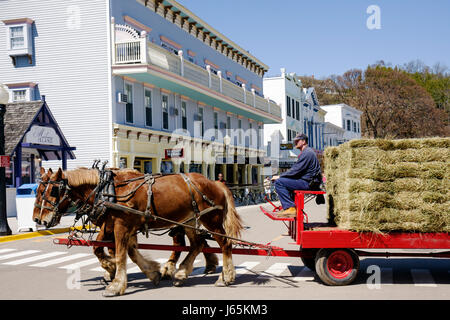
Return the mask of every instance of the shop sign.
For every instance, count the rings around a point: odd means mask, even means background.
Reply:
[[[60,139],[54,128],[50,127],[46,127],[34,125],[26,135],[25,140],[26,143],[46,145],[60,146]]]
[[[9,168],[10,166],[10,157],[5,155],[0,155],[0,167]]]
[[[178,158],[182,158],[184,153],[184,148],[180,148],[178,149],[165,149],[165,159]]]
[[[284,144],[280,144],[280,150],[292,150],[293,148],[293,144],[291,143],[286,143]]]

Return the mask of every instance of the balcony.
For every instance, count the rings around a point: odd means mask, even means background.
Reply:
[[[274,102],[260,96],[254,91],[241,87],[222,77],[220,70],[216,75],[211,69],[201,67],[184,59],[182,51],[177,51],[171,48],[157,45],[148,41],[144,31],[140,36],[122,40],[116,40],[113,47],[113,74],[132,77],[139,81],[153,83],[159,87],[164,88],[217,107],[222,109],[249,117],[265,123],[281,123],[281,108]],[[120,26],[123,28],[128,26]]]

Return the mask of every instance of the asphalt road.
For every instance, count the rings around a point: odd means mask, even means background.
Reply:
[[[218,277],[221,267],[213,274],[203,275],[204,261],[202,255],[198,255],[193,274],[182,287],[174,287],[169,280],[162,281],[157,288],[139,271],[133,263],[128,263],[128,287],[125,295],[113,298],[105,298],[101,295],[105,287],[99,265],[90,247],[68,247],[53,244],[53,237],[67,237],[67,233],[57,235],[0,243],[0,299],[62,299],[66,300],[79,299],[95,300],[99,299],[198,300],[278,300],[332,299],[337,300],[368,299],[450,299],[450,259],[416,258],[362,258],[358,277],[353,284],[343,287],[327,287],[297,258],[248,256],[244,255],[234,255],[233,259],[238,275],[236,283],[228,287],[215,287],[214,284]],[[261,213],[257,206],[238,208],[247,228],[241,238],[260,243],[267,243],[288,249],[298,249],[289,237],[284,235],[287,230],[283,223],[270,220]],[[314,204],[308,204],[309,220],[326,221],[325,205],[318,207]],[[152,251],[142,250],[143,255],[162,262],[170,255],[169,251]],[[140,242],[145,243],[171,244],[171,239],[166,236],[152,236],[148,239],[140,235]]]

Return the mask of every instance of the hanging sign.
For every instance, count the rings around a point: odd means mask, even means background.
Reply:
[[[5,155],[0,155],[0,167],[9,168],[10,166],[10,157]]]
[[[47,145],[60,146],[60,139],[54,128],[50,127],[44,127],[35,125],[31,127],[30,131],[26,134],[24,142],[29,143],[36,144]]]
[[[182,158],[183,156],[183,148],[179,148],[181,149],[165,149],[165,159],[178,158]]]

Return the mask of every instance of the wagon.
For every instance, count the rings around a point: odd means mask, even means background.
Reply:
[[[296,190],[295,195],[295,200],[298,216],[291,218],[278,217],[276,213],[280,208],[274,205],[274,209],[270,211],[260,207],[265,216],[275,221],[283,221],[287,226],[289,235],[299,246],[299,250],[287,250],[279,247],[263,244],[257,244],[244,241],[236,243],[243,246],[248,244],[249,248],[233,248],[232,254],[283,257],[297,257],[301,259],[304,265],[315,272],[324,284],[334,286],[351,284],[355,279],[359,269],[359,257],[366,256],[391,257],[423,257],[450,258],[450,238],[448,233],[424,233],[402,232],[379,233],[367,232],[356,232],[342,229],[328,224],[310,222],[305,211],[305,203],[320,194],[326,194],[322,191],[304,191]],[[114,242],[93,241],[78,239],[56,238],[53,243],[61,245],[94,246],[114,247]],[[138,249],[164,250],[171,251],[189,251],[189,246],[178,246],[154,244],[139,244]],[[420,249],[431,250],[428,252],[382,252],[366,251],[371,249]],[[211,253],[221,253],[221,248],[205,247],[202,252]]]

